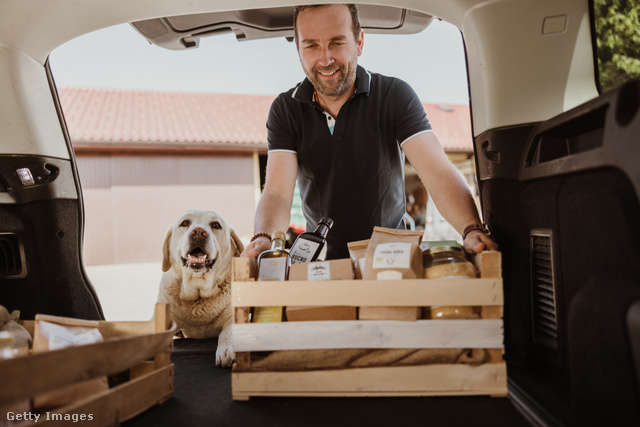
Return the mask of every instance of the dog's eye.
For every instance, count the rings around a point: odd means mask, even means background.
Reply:
[[[190,224],[190,220],[186,219],[184,220],[180,223],[180,227],[188,227]]]
[[[220,223],[218,222],[212,222],[210,225],[212,229],[221,229],[222,227]]]

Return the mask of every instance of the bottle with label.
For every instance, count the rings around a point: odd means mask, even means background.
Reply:
[[[271,249],[263,252],[259,255],[257,260],[258,266],[258,281],[283,281],[287,280],[288,276],[290,261],[289,253],[285,249],[285,244],[286,238],[284,233],[280,231],[276,231],[272,239],[272,245]],[[269,306],[267,307],[254,307],[252,322],[282,322],[283,307]]]
[[[299,235],[290,249],[291,263],[306,263],[316,261],[322,250],[326,244],[326,238],[329,231],[333,225],[333,220],[328,217],[323,217],[319,222],[316,228],[313,232],[305,232]]]

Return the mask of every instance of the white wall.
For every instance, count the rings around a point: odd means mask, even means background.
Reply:
[[[162,246],[167,230],[180,214],[192,208],[213,210],[220,214],[245,242],[252,234],[255,205],[254,168],[252,155],[223,156],[113,155],[91,155],[81,154],[76,157],[84,197],[85,219],[84,245],[83,250],[85,265],[161,262]]]

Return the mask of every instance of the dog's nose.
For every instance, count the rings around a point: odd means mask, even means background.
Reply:
[[[208,235],[207,231],[203,228],[199,227],[195,227],[191,232],[191,235],[193,238],[200,239],[206,238]]]

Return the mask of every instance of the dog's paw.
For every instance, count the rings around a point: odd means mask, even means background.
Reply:
[[[227,367],[231,367],[235,359],[235,355],[233,349],[231,345],[219,345],[216,351],[216,355],[215,359],[216,366]]]

